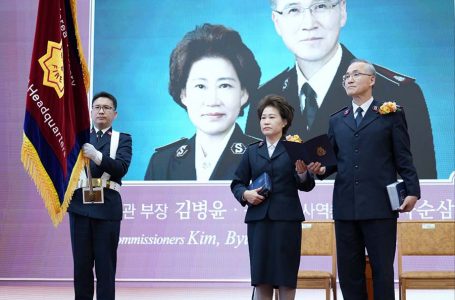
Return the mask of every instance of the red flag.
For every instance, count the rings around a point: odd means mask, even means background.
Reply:
[[[87,92],[89,85],[89,75],[83,53],[78,31],[76,12],[76,0],[40,0],[38,11],[36,28],[29,80],[27,90],[23,140],[21,158],[24,167],[34,181],[43,200],[54,225],[57,226],[62,220],[66,211],[83,167],[84,161],[81,151],[82,145],[89,141],[90,118],[88,109]]]

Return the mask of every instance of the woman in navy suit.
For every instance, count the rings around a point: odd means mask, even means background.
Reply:
[[[245,221],[247,225],[251,275],[251,283],[255,288],[255,299],[272,299],[273,288],[279,288],[280,299],[294,299],[297,279],[297,275],[300,262],[301,226],[304,216],[297,190],[306,191],[311,191],[315,185],[313,175],[308,172],[305,164],[301,161],[292,162],[281,142],[292,122],[293,116],[293,109],[282,96],[268,95],[258,105],[258,114],[261,130],[266,139],[250,145],[244,154],[231,183],[231,189],[235,197],[243,206],[248,205]],[[261,194],[261,188],[248,190],[249,183],[265,172],[269,173],[272,183],[272,190],[266,197]]]

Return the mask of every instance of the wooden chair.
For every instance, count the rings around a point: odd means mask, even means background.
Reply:
[[[398,222],[398,238],[397,242],[398,252],[398,261],[399,291],[400,299],[406,300],[406,289],[455,289],[455,272],[452,265],[451,271],[417,271],[415,270],[403,272],[403,256],[455,256],[455,220],[448,221],[406,221]]]
[[[336,250],[334,226],[333,221],[312,221],[302,223],[302,233],[301,256],[330,256],[332,263],[332,270],[331,271],[301,269],[298,273],[297,284],[297,289],[325,289],[326,293],[326,300],[330,300],[330,288],[333,292],[333,299],[337,300],[336,281]]]

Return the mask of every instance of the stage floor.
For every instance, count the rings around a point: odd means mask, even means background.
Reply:
[[[251,288],[199,288],[195,287],[175,288],[167,288],[117,287],[116,300],[139,300],[152,299],[175,300],[208,299],[226,300],[251,299]],[[61,287],[41,285],[39,286],[28,286],[0,285],[0,300],[51,300],[74,299],[72,287],[68,286]],[[426,300],[430,299],[447,300],[455,300],[455,290],[409,290],[407,294],[409,300]],[[308,300],[325,299],[325,294],[323,290],[297,290],[296,300]],[[340,290],[338,291],[338,299],[343,300]],[[398,299],[398,292],[396,289],[396,299]]]

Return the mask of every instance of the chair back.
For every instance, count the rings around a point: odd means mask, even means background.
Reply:
[[[428,255],[435,256],[446,256],[455,255],[455,222],[453,219],[448,221],[404,221],[398,223],[398,251],[399,255],[419,256],[424,256]]]
[[[333,221],[313,221],[309,222],[302,222],[302,231],[301,254],[303,256],[332,256],[335,252],[335,241],[334,228]]]

